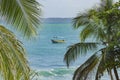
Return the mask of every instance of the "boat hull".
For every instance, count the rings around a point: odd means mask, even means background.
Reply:
[[[54,43],[64,43],[66,41],[64,40],[51,40],[53,44]]]

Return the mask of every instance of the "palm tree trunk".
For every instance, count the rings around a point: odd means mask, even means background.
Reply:
[[[117,71],[115,65],[114,68],[113,68],[116,80],[119,80],[118,72]]]
[[[112,80],[114,80],[113,77],[111,69],[109,72],[111,79]]]

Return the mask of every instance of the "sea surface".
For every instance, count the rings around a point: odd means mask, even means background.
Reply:
[[[23,40],[24,45],[25,43],[25,48],[26,48],[28,53],[27,55],[31,68],[37,72],[37,74],[34,79],[35,80],[72,80],[72,77],[74,72],[76,68],[80,65],[91,55],[92,51],[86,56],[83,56],[79,58],[76,62],[70,65],[70,68],[67,68],[65,62],[63,61],[64,55],[68,48],[68,46],[73,45],[71,44],[78,43],[80,41],[79,36],[80,29],[78,30],[73,29],[71,21],[71,19],[48,19],[44,20],[39,31],[39,33],[36,39],[30,40],[29,41]],[[51,39],[53,39],[53,37],[58,37],[56,38],[64,39],[65,41],[65,43],[63,43],[55,44],[51,42]],[[103,80],[109,80],[105,78],[104,78]]]

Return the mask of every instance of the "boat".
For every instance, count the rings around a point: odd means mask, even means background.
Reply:
[[[57,40],[51,39],[52,43],[65,43],[65,40]]]

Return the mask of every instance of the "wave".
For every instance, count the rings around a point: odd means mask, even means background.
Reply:
[[[66,68],[54,68],[56,69],[45,70],[41,70],[36,72],[40,75],[39,76],[51,77],[49,76],[63,76],[67,74],[72,74],[73,73],[75,69],[73,68],[68,69]]]
[[[47,70],[48,69],[38,70],[37,69],[36,74],[33,79],[33,80],[72,80],[72,76],[75,69],[76,68],[68,68],[70,69],[64,68],[57,68],[53,69],[49,69]],[[62,79],[62,78],[63,78],[64,79]],[[65,78],[66,78],[67,79],[65,79]]]
[[[72,77],[74,72],[76,68],[68,68],[70,69],[64,68],[57,68],[53,69],[44,69],[36,71],[37,75],[36,74],[32,80],[72,80]],[[102,76],[101,80],[107,80],[111,78],[107,75],[107,74],[106,72],[103,77]],[[120,72],[119,71],[119,73],[120,73]]]

